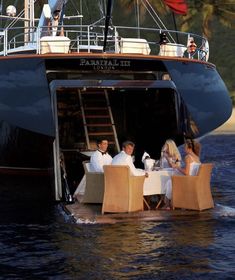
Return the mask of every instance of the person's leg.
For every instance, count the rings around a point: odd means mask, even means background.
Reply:
[[[172,182],[170,178],[166,183],[166,192],[164,201],[165,203],[164,208],[166,209],[170,209],[171,207],[172,190]]]

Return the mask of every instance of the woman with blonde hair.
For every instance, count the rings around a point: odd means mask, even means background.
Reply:
[[[172,167],[172,164],[175,164],[180,167],[181,165],[181,156],[179,151],[175,143],[172,139],[168,139],[163,146],[161,152],[160,164],[162,168],[168,168]]]
[[[185,175],[193,176],[197,175],[199,168],[201,164],[200,159],[201,144],[191,139],[187,139],[184,146],[185,152],[186,154],[184,160],[184,168],[181,167],[174,163],[170,165],[175,169],[178,174]],[[170,178],[166,183],[164,187],[165,199],[166,208],[170,208],[171,201],[172,195],[172,182]]]

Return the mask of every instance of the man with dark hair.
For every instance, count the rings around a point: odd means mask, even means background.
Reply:
[[[104,138],[97,140],[97,145],[98,149],[92,154],[90,159],[91,167],[92,170],[90,171],[99,172],[103,172],[103,166],[111,164],[112,160],[112,157],[108,154],[107,150],[108,146],[108,140]]]
[[[145,171],[141,169],[137,169],[134,165],[132,158],[132,155],[134,150],[135,144],[131,141],[124,141],[122,145],[122,151],[114,157],[112,161],[112,165],[128,165],[130,168],[131,174],[135,176],[141,176],[146,175],[144,176],[148,177],[148,175]]]
[[[55,36],[58,34],[58,35],[62,36],[64,35],[64,31],[62,26],[59,32],[59,30],[58,30],[61,13],[61,11],[59,10],[55,10],[52,14],[52,16],[49,22],[48,23],[48,31],[50,35]]]

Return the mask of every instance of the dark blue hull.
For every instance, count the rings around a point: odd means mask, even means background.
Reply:
[[[232,104],[227,90],[220,76],[212,64],[187,59],[167,58],[152,56],[135,56],[94,54],[88,55],[78,54],[74,55],[57,55],[33,56],[35,55],[4,57],[0,58],[0,127],[1,139],[0,146],[2,173],[13,168],[21,172],[27,170],[31,172],[38,170],[53,175],[54,163],[53,143],[57,135],[60,139],[60,148],[66,152],[71,184],[76,185],[82,176],[82,161],[87,158],[81,152],[86,149],[85,144],[84,128],[81,121],[79,100],[73,104],[73,99],[76,94],[76,90],[97,91],[107,90],[112,108],[119,143],[128,138],[136,142],[136,164],[141,166],[140,159],[143,151],[148,151],[154,159],[159,157],[161,146],[167,138],[173,138],[180,146],[184,141],[185,137],[197,138],[215,129],[226,121],[230,117],[232,110]],[[55,111],[53,95],[57,98],[58,106]],[[115,155],[115,150],[111,151]]]

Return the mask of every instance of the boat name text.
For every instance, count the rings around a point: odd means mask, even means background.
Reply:
[[[80,66],[90,66],[95,70],[115,70],[116,68],[123,67],[130,67],[130,60],[120,60],[112,59],[114,60],[108,59],[101,60],[91,59],[81,59],[80,62]]]

